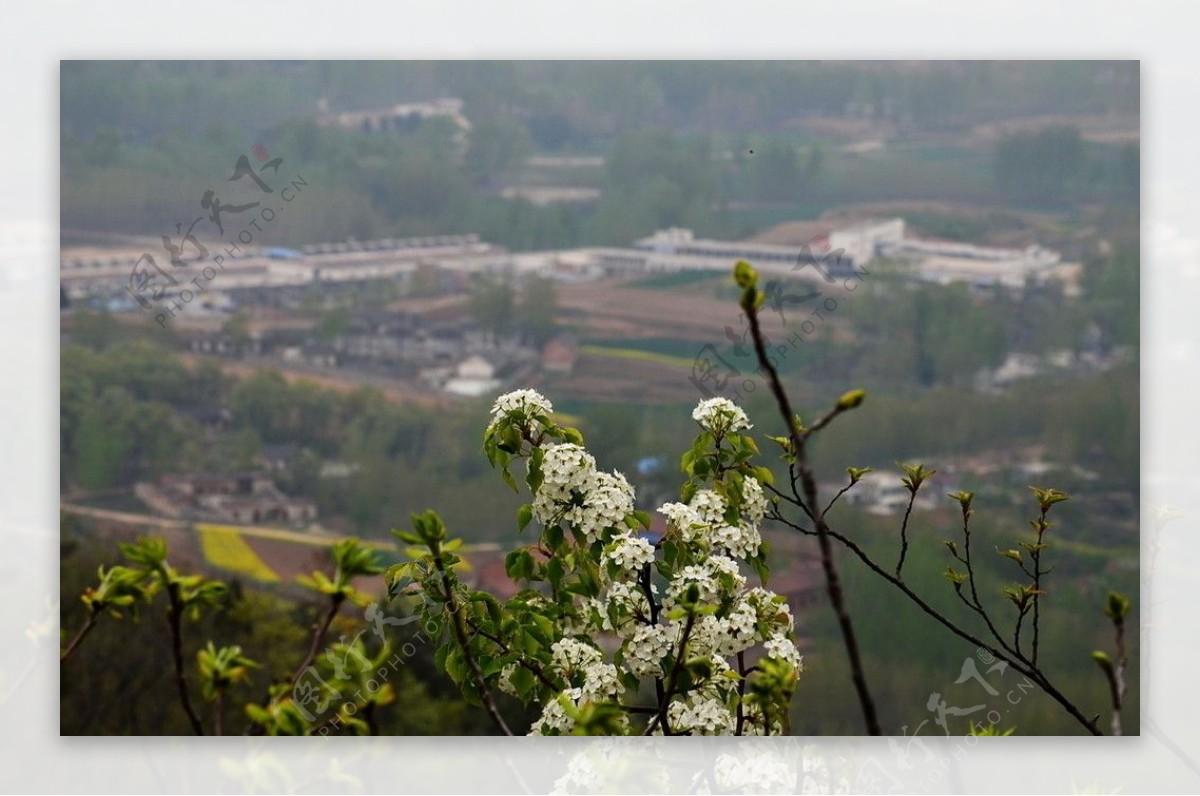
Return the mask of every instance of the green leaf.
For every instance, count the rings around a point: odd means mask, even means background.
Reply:
[[[537,682],[533,674],[523,666],[516,664],[509,676],[509,681],[518,697],[526,702],[530,693],[537,684]]]
[[[956,570],[952,567],[947,567],[943,574],[948,579],[957,586],[965,583],[968,579],[967,575]]]
[[[533,508],[531,504],[525,504],[520,506],[517,513],[518,531],[523,531],[529,524],[532,520],[533,516]]]
[[[1013,560],[1019,564],[1023,563],[1023,559],[1019,550],[1013,549],[1007,549],[1003,550],[997,550],[998,554],[1005,557]]]
[[[757,480],[766,485],[774,485],[775,481],[774,474],[769,468],[760,466],[753,468],[752,472]]]

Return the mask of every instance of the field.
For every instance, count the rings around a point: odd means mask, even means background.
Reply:
[[[211,566],[267,583],[278,583],[280,578],[259,556],[246,542],[237,528],[226,526],[200,524],[196,527],[204,557]]]

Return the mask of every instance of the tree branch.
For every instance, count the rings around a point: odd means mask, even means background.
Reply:
[[[204,735],[203,725],[190,697],[185,677],[182,644],[181,622],[183,607],[179,584],[175,582],[170,582],[167,589],[170,603],[168,613],[168,618],[172,639],[172,651],[174,666],[174,677],[181,702],[190,722],[195,735]]]
[[[896,569],[896,575],[898,578],[902,577],[902,570],[906,557],[909,545],[907,535],[907,527],[915,500],[917,489],[910,489],[910,498],[903,519],[901,531],[901,549]]]
[[[440,576],[444,596],[447,602],[447,608],[451,614],[456,639],[467,663],[485,709],[503,733],[508,736],[514,735],[500,714],[478,664],[469,648],[469,642],[445,565],[442,559],[440,549],[433,549],[432,556]]]
[[[645,730],[644,735],[650,735],[658,724],[662,724],[665,735],[672,735],[667,716],[670,698],[673,694],[685,657],[687,643],[697,615],[692,611],[688,616],[681,637],[678,655],[676,657],[667,681],[666,691],[664,697],[660,699],[657,713]]]
[[[869,735],[882,735],[873,700],[867,686],[857,642],[850,617],[846,608],[829,538],[829,529],[819,505],[816,483],[806,457],[805,438],[826,425],[841,411],[841,407],[836,408],[803,434],[798,431],[795,416],[776,369],[768,358],[756,308],[750,300],[743,300],[743,309],[747,317],[761,371],[766,373],[775,400],[788,432],[805,496],[805,502],[816,514],[812,518],[815,524],[829,598],[836,614],[850,662],[852,677]]]
[[[60,659],[60,664],[66,660],[78,647],[82,641],[95,625],[97,621],[98,616],[96,611],[90,611],[84,624],[73,638],[66,648],[61,654]]]
[[[1057,702],[1086,729],[1094,735],[1103,735],[1093,721],[1083,714],[1081,710],[1062,694],[1037,667],[1032,665],[1022,656],[1013,655],[1002,647],[997,648],[957,625],[924,600],[903,581],[897,578],[872,559],[855,542],[830,528],[829,535],[855,554],[869,569],[901,591],[926,614],[945,627],[957,636],[989,652],[995,657],[1008,663],[1014,670],[1035,682],[1043,691]],[[816,535],[814,531],[784,520],[785,524],[807,535]]]

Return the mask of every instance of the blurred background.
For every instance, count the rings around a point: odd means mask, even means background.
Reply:
[[[808,419],[852,387],[868,389],[867,403],[817,439],[813,460],[825,495],[841,487],[846,466],[877,468],[830,521],[887,561],[894,555],[902,511],[896,462],[922,462],[938,471],[911,524],[910,583],[953,612],[942,539],[957,538],[957,504],[941,496],[961,488],[975,491],[980,550],[1012,547],[1036,512],[1027,484],[1065,489],[1073,499],[1055,508],[1053,573],[1043,619],[1046,667],[1075,701],[1105,712],[1107,690],[1089,651],[1111,646],[1101,600],[1114,587],[1138,600],[1139,75],[1137,62],[108,62],[61,64],[61,587],[64,630],[83,621],[78,595],[123,541],[144,532],[166,536],[176,562],[236,584],[229,611],[192,635],[239,643],[270,672],[293,666],[314,610],[294,576],[323,565],[322,549],[339,534],[387,544],[412,512],[434,507],[470,545],[471,576],[482,589],[504,591],[503,553],[516,543],[515,497],[488,467],[479,446],[492,398],[510,388],[537,387],[584,433],[601,466],[626,472],[647,511],[679,495],[678,457],[695,433],[689,408],[710,394],[736,398],[763,434],[779,433],[775,410],[755,373],[729,272],[735,258],[750,259],[775,286],[763,317],[797,409]],[[935,733],[930,693],[973,714],[948,719],[955,735],[994,709],[1020,734],[1076,733],[1074,721],[1011,672],[987,674],[997,696],[959,675],[974,654],[847,557],[841,566],[883,722],[890,732]],[[183,733],[158,622],[98,629],[83,652],[96,663],[61,679],[63,734]],[[808,669],[794,705],[797,734],[859,734],[862,723],[810,541],[770,528],[774,588],[792,599]],[[384,730],[402,734],[488,732],[481,715],[459,702],[425,650],[405,673]],[[997,555],[984,568],[998,610],[1013,565]],[[1136,646],[1125,732],[1138,732]]]

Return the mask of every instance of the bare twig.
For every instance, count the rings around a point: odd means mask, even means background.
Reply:
[[[1046,520],[1047,510],[1043,506],[1037,526],[1037,533],[1036,544],[1032,551],[1032,556],[1034,563],[1034,592],[1032,597],[1033,607],[1032,660],[1036,666],[1038,659],[1040,628],[1040,601],[1041,589],[1040,584],[1042,572],[1040,563],[1043,535],[1047,526]]]
[[[86,635],[90,632],[97,622],[98,614],[94,611],[90,611],[84,624],[76,634],[63,652],[60,657],[60,663],[66,660],[78,647]]]
[[[1086,729],[1094,735],[1102,735],[1094,721],[1087,716],[1053,685],[1043,672],[1022,656],[1013,655],[1002,646],[998,647],[985,641],[956,624],[927,602],[902,580],[897,578],[876,562],[848,537],[830,529],[827,534],[856,555],[869,569],[901,591],[922,611],[957,636],[989,652],[995,657],[1008,663],[1014,670],[1030,679],[1059,704]],[[782,519],[785,524],[802,533],[816,536],[816,532]]]
[[[836,493],[824,509],[822,513],[827,514],[840,498],[854,486],[857,482],[853,480]]]
[[[902,524],[901,531],[901,548],[898,561],[896,568],[896,574],[897,578],[902,577],[902,569],[906,558],[909,545],[907,534],[907,528],[917,493],[917,489],[910,489],[910,499],[907,505]]]
[[[172,637],[172,651],[174,666],[174,675],[181,702],[196,735],[204,735],[202,722],[192,702],[185,678],[182,644],[181,622],[183,607],[179,583],[170,581],[167,588],[169,599],[168,621]]]
[[[294,685],[315,660],[325,636],[345,599],[345,594],[340,591],[330,595],[330,604],[323,617],[315,626],[314,634],[307,655],[289,678],[288,685]]]
[[[223,699],[223,689],[217,689],[215,695],[213,707],[213,732],[214,736],[220,736],[224,735],[224,719],[223,714],[224,710]]]
[[[840,627],[850,664],[852,677],[869,735],[882,735],[882,731],[866,681],[859,650],[849,613],[846,608],[829,538],[829,530],[824,513],[820,511],[816,483],[805,452],[805,438],[829,423],[841,410],[840,406],[831,412],[802,434],[797,428],[795,416],[776,369],[768,358],[756,308],[751,301],[743,301],[743,309],[748,321],[761,371],[766,374],[776,403],[788,431],[792,451],[804,491],[805,503],[816,513],[812,516],[816,529],[828,594]]]

